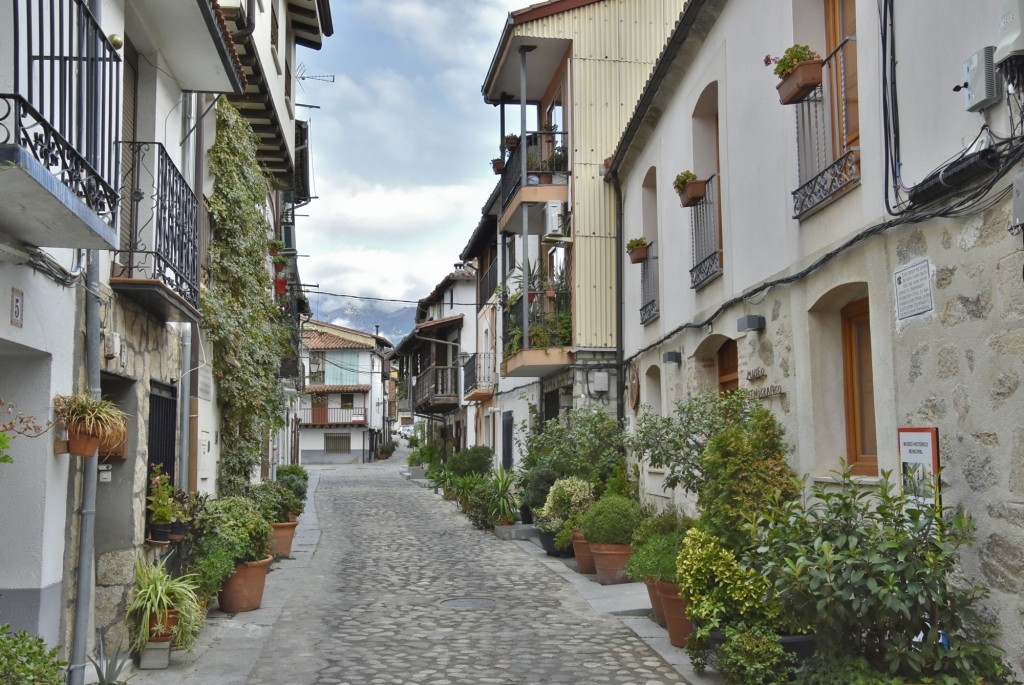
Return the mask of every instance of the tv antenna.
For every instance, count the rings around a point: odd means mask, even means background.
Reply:
[[[331,74],[325,75],[315,75],[307,74],[304,63],[300,63],[297,68],[295,77],[301,89],[303,80],[311,80],[330,83],[335,83],[335,75]]]

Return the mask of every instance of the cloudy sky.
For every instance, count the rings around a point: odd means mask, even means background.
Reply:
[[[298,102],[321,107],[310,111],[314,193],[320,198],[304,209],[297,230],[301,277],[326,292],[412,300],[423,298],[453,267],[479,219],[481,208],[498,179],[490,171],[489,160],[498,154],[499,110],[483,102],[480,88],[509,11],[531,4],[524,0],[330,0],[335,33],[318,52],[299,47],[296,74],[335,76],[334,84],[310,79],[299,81]],[[327,307],[358,302],[334,298]]]

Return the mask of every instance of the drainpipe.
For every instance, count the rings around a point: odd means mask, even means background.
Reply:
[[[84,685],[89,619],[93,590],[95,507],[98,476],[98,457],[95,453],[91,458],[81,460],[83,473],[76,597],[73,620],[73,636],[67,677],[69,685]],[[89,392],[94,399],[101,399],[101,375],[99,276],[99,250],[89,249],[87,255],[86,322],[86,362]],[[89,133],[92,141],[99,140],[100,104],[95,90],[90,104],[94,129]],[[90,0],[89,7],[98,25],[102,25],[102,0]],[[88,160],[95,168],[99,168],[97,147],[94,141],[87,149]],[[98,59],[93,66],[94,83],[100,83]]]
[[[180,466],[178,474],[178,488],[184,491],[189,491],[190,452],[191,386],[192,371],[190,370],[183,375],[179,384],[179,398],[181,406],[179,418],[181,439],[180,446]],[[180,329],[182,336],[182,367],[188,370],[191,366],[192,323],[182,324]]]
[[[241,29],[232,34],[232,40],[237,43],[250,36],[255,31],[255,26],[256,0],[247,0],[246,9],[246,17],[245,15],[246,25]]]
[[[618,388],[617,417],[621,425],[625,415],[625,370],[623,366],[624,355],[623,324],[624,299],[623,286],[623,267],[624,237],[623,233],[624,215],[621,185],[616,173],[610,173],[609,178],[614,190],[615,202],[616,248],[616,271],[615,275],[617,296],[616,317],[615,323],[616,331],[616,357]]]

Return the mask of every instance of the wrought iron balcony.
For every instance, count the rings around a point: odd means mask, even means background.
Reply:
[[[143,300],[148,308],[163,315],[168,320],[197,320],[198,288],[198,200],[161,144],[150,142],[125,142],[130,168],[125,170],[125,185],[131,188],[129,196],[132,205],[130,234],[126,248],[113,253],[116,264],[111,280],[111,286]]]
[[[498,283],[498,261],[493,261],[484,272],[478,276],[477,309],[479,310],[484,306],[496,290]]]
[[[11,38],[0,44],[0,64],[14,65],[4,80],[12,90],[0,93],[0,163],[8,167],[0,187],[0,222],[3,232],[25,243],[38,246],[109,249],[116,246],[115,222],[118,199],[117,184],[119,159],[113,144],[120,132],[121,61],[83,0],[14,0],[1,6],[7,9],[0,14],[0,23]]]
[[[517,148],[511,152],[502,173],[501,180],[502,206],[507,208],[512,198],[522,185],[522,162],[524,154],[526,161],[527,185],[567,184],[569,176],[568,136],[566,132],[542,132],[529,132],[521,141]]]
[[[363,407],[346,408],[322,406],[314,406],[310,408],[301,409],[299,417],[301,424],[305,426],[365,425],[367,421],[367,409]]]
[[[650,241],[648,245],[647,257],[641,264],[641,298],[640,321],[642,325],[659,317],[658,296],[658,263],[657,259],[658,247],[656,241]]]
[[[822,72],[822,83],[802,102],[796,106],[799,186],[792,194],[794,218],[800,218],[838,197],[842,192],[860,179],[859,147],[854,144],[859,138],[855,134],[859,129],[856,95],[857,83],[851,80],[846,65],[856,59],[856,37],[851,36],[843,40],[825,59]]]
[[[440,413],[449,411],[458,407],[459,403],[459,370],[457,366],[431,366],[416,376],[413,391],[413,406],[416,411],[426,413]]]
[[[497,378],[495,370],[493,353],[477,353],[472,355],[463,366],[464,398],[468,401],[476,401],[489,397],[493,394]]]
[[[503,375],[517,377],[529,377],[542,376],[571,364],[567,347],[572,344],[572,319],[569,291],[559,291],[553,299],[539,293],[529,305],[529,325],[524,337],[522,300],[506,306],[503,316]]]
[[[690,271],[691,281],[691,288],[699,288],[722,273],[721,216],[721,209],[719,201],[719,190],[720,175],[716,173],[708,179],[704,198],[692,208],[692,252],[693,266]]]

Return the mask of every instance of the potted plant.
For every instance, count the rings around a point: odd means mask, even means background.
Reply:
[[[283,295],[286,293],[287,285],[287,281],[284,277],[279,277],[274,279],[274,290],[275,294],[279,295]]]
[[[603,585],[629,582],[624,569],[632,551],[631,540],[635,529],[643,517],[639,504],[632,499],[618,494],[606,494],[589,507],[582,516],[580,523],[580,529],[590,546],[594,559],[598,581]]]
[[[284,241],[279,239],[272,239],[268,241],[268,251],[271,256],[276,256],[285,246]]]
[[[220,609],[229,613],[258,609],[261,603],[267,571],[274,557],[270,555],[271,539],[271,526],[251,499],[240,496],[226,496],[209,502],[193,524],[191,536],[193,540],[192,554],[187,567],[199,576],[199,594],[202,599],[217,595]]]
[[[564,146],[555,146],[548,157],[542,164],[543,168],[548,171],[555,172],[564,172],[568,170],[568,153]]]
[[[692,525],[692,520],[682,515],[673,507],[653,516],[644,518],[634,532],[631,542],[634,552],[627,564],[626,571],[630,578],[643,581],[647,587],[655,620],[662,627],[666,626],[663,610],[663,602],[658,587],[659,579],[666,584],[670,583],[675,584],[675,559],[682,536]],[[668,555],[661,547],[646,549],[649,541],[656,536],[679,533],[675,550]],[[672,592],[678,596],[677,584]],[[663,555],[672,557],[667,560]]]
[[[700,203],[705,196],[707,180],[699,180],[694,172],[690,170],[685,170],[677,174],[673,182],[673,188],[680,198],[681,205],[684,207],[691,207]]]
[[[3,623],[0,627],[0,683],[31,683],[35,685],[64,685],[66,663],[59,658],[60,647],[48,648],[43,639],[24,630],[11,634],[9,625]]]
[[[686,530],[654,533],[643,544],[635,545],[626,567],[626,573],[631,579],[643,581],[647,586],[656,622],[666,628],[671,645],[685,648],[693,631],[693,625],[686,610],[686,602],[681,598],[676,569],[676,562]]]
[[[505,148],[511,152],[512,151],[517,149],[519,145],[520,139],[519,135],[513,134],[507,134],[504,139]]]
[[[649,244],[646,238],[639,237],[629,240],[626,244],[626,249],[631,263],[635,264],[640,263],[647,259]]]
[[[194,647],[196,638],[204,623],[204,612],[197,591],[200,581],[193,573],[173,578],[166,568],[167,557],[150,564],[140,555],[135,558],[135,583],[130,593],[126,608],[127,618],[132,625],[132,645],[138,651],[142,651],[147,643],[172,641],[177,646],[190,651]]]
[[[280,465],[276,471],[276,480],[281,484],[291,489],[300,501],[305,501],[308,488],[309,475],[307,470],[302,466],[298,464]]]
[[[273,265],[275,273],[280,273],[284,270],[287,265],[288,261],[287,257],[281,255],[277,255],[272,258]]]
[[[545,536],[550,536],[550,544],[557,550],[567,549],[570,545],[577,562],[577,571],[582,574],[592,574],[596,572],[593,556],[586,540],[578,531],[580,517],[594,502],[593,486],[590,482],[577,476],[568,476],[557,480],[551,485],[544,505],[537,513],[537,528]],[[542,545],[548,542],[541,537]]]
[[[499,157],[491,160],[492,169],[495,175],[499,175],[503,172],[505,165],[504,159]]]
[[[515,491],[515,477],[512,472],[500,467],[491,471],[491,484],[492,490],[490,494],[492,517],[499,525],[512,525],[515,521],[518,508]]]
[[[800,103],[821,84],[823,62],[821,56],[807,45],[795,44],[785,50],[781,57],[766,55],[763,62],[767,66],[773,66],[773,73],[780,78],[777,88],[781,104],[786,105]]]
[[[546,144],[550,145],[554,143],[555,133],[558,129],[558,125],[550,122],[543,125],[541,130],[544,132],[543,139]]]
[[[98,685],[124,685],[127,681],[120,678],[121,673],[132,661],[130,650],[126,652],[123,648],[123,642],[119,642],[115,648],[113,654],[108,657],[102,640],[98,640],[96,648],[97,653],[95,658],[88,656],[89,661],[94,667]]]
[[[290,555],[297,522],[296,518],[304,509],[303,503],[292,490],[276,481],[268,480],[251,487],[249,495],[257,505],[266,520],[271,524],[272,536],[271,555],[286,557]]]
[[[150,532],[149,539],[155,542],[164,543],[168,542],[172,523],[175,517],[175,508],[174,489],[168,474],[162,472],[162,465],[153,463],[149,479],[147,501],[147,509],[149,513],[149,526]]]
[[[101,443],[118,444],[124,441],[127,435],[127,416],[112,402],[105,400],[96,400],[84,392],[72,395],[59,395],[54,398],[55,416],[63,422],[68,432],[68,449],[72,455],[90,457],[95,455]]]

